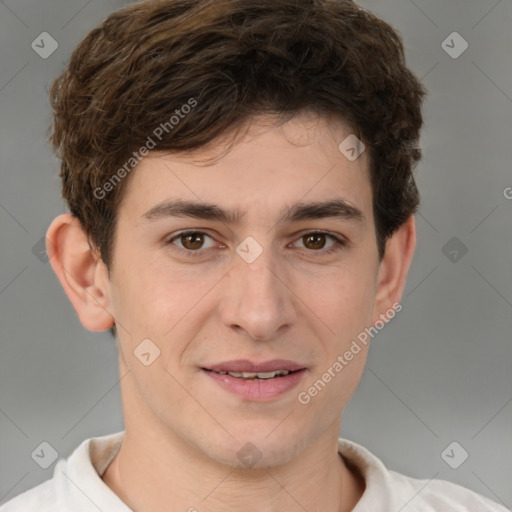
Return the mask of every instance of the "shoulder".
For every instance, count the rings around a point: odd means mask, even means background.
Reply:
[[[416,479],[390,470],[389,475],[398,499],[403,502],[402,512],[435,512],[441,510],[448,510],[452,512],[510,512],[505,507],[469,489],[445,480],[435,479]]]
[[[345,439],[339,439],[339,452],[350,465],[358,470],[365,480],[366,488],[354,512],[361,512],[381,510],[399,510],[403,512],[437,512],[441,511],[460,512],[511,512],[503,506],[471,490],[450,482],[438,479],[418,479],[410,477],[387,468],[380,459],[363,446]]]
[[[55,491],[55,488],[53,484],[53,479],[50,479],[26,491],[0,506],[0,512],[56,512],[57,498]]]
[[[123,431],[117,433],[95,438],[86,439],[79,445],[67,459],[60,459],[55,466],[52,478],[20,494],[0,507],[0,512],[85,512],[103,510],[107,512],[120,511],[124,512],[129,510],[101,479],[101,475],[117,452],[123,439]]]

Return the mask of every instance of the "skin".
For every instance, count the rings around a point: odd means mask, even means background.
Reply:
[[[337,148],[350,132],[348,125],[302,113],[279,128],[255,117],[247,134],[225,155],[209,166],[195,161],[216,154],[213,145],[190,156],[152,152],[132,171],[118,214],[111,277],[97,253],[91,251],[80,225],[68,213],[55,218],[47,233],[51,264],[85,328],[96,332],[117,326],[125,439],[117,456],[103,475],[104,482],[134,511],[166,511],[207,510],[212,512],[324,510],[330,512],[352,511],[364,490],[364,481],[336,451],[342,414],[362,375],[368,350],[366,346],[305,406],[296,397],[319,379],[350,346],[353,340],[401,299],[416,240],[413,216],[388,239],[384,259],[378,258],[366,151],[352,163]],[[299,386],[270,402],[247,401],[219,387],[200,368],[231,359],[249,359],[260,362],[276,358],[300,362],[308,368]],[[171,216],[150,222],[142,217],[151,207],[170,199],[203,201],[246,212],[240,224]],[[279,222],[281,209],[295,203],[342,198],[365,213],[365,222],[334,218],[307,219],[290,224]],[[132,352],[147,337],[159,348],[160,356],[149,366],[142,365]],[[186,228],[206,232],[198,258],[189,255],[195,247],[179,236],[171,246],[168,239]],[[254,237],[264,252],[249,265],[234,250],[248,236]],[[250,441],[263,456],[252,468],[242,466],[236,453]],[[325,254],[335,241],[329,237],[312,240],[304,235],[322,229],[347,240],[347,245],[329,255]]]

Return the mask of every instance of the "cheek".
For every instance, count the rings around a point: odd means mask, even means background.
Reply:
[[[144,331],[149,330],[162,335],[157,330],[156,319],[164,322],[167,316],[161,316],[162,311],[169,309],[179,314],[179,307],[181,303],[178,299],[183,296],[183,284],[180,285],[179,277],[170,269],[162,268],[161,262],[158,258],[159,251],[143,251],[135,240],[123,240],[121,236],[116,247],[116,261],[113,282],[115,290],[113,298],[113,306],[120,319],[124,318],[128,329],[130,325],[132,330]]]
[[[123,351],[129,367],[139,366],[132,356],[133,352],[143,340],[150,339],[160,350],[158,361],[159,365],[173,370],[180,364],[182,356],[191,340],[197,335],[197,331],[206,320],[208,314],[209,292],[214,288],[218,278],[217,274],[209,276],[196,270],[187,269],[180,271],[164,262],[157,265],[138,265],[135,258],[130,262],[119,266],[114,288],[114,306],[116,317],[126,328],[127,333],[122,337]]]
[[[373,311],[375,277],[366,265],[360,264],[354,264],[316,278],[306,283],[301,293],[306,298],[305,302],[332,331],[340,342],[346,341],[348,337],[356,335],[362,329],[370,325]]]
[[[335,403],[341,406],[346,404],[355,390],[365,367],[369,344],[361,335],[370,326],[373,308],[373,283],[369,273],[353,272],[340,272],[324,282],[323,290],[310,291],[310,299],[323,323],[329,327],[325,336],[320,337],[324,352],[310,379],[309,390],[314,394],[322,395],[315,407],[322,408],[325,403]]]

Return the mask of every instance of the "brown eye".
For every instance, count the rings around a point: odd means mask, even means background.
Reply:
[[[207,234],[201,231],[195,231],[189,230],[177,234],[168,241],[167,244],[190,255],[201,255],[208,249],[215,247],[215,242],[213,238]]]
[[[326,240],[326,235],[323,233],[312,233],[306,235],[302,237],[305,246],[309,249],[317,250],[321,249],[325,246]]]
[[[180,235],[180,239],[183,247],[189,250],[195,250],[200,249],[204,242],[204,238],[202,233],[196,232],[192,232],[194,233],[189,233]]]
[[[304,249],[311,254],[316,252],[319,256],[324,255],[328,255],[337,251],[341,250],[347,246],[347,243],[341,238],[329,233],[320,231],[314,231],[305,234],[294,243],[298,244],[299,248]]]

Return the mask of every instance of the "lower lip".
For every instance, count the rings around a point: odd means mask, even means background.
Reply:
[[[294,388],[302,379],[307,370],[303,369],[289,374],[285,376],[264,380],[236,378],[227,374],[225,375],[211,371],[203,370],[206,374],[222,387],[231,392],[248,400],[255,401],[268,401],[276,398],[284,394]]]

